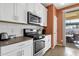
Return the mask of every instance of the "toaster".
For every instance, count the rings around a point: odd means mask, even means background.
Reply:
[[[0,33],[0,40],[7,40],[8,38],[8,33],[4,32],[2,33]]]

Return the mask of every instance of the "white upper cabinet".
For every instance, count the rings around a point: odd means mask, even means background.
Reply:
[[[47,26],[47,10],[42,4],[38,3],[0,3],[0,20],[6,21],[10,21],[13,22],[11,21],[15,22],[19,23],[17,22],[22,23],[28,24],[27,23],[27,12],[30,12],[34,14],[35,15],[39,16],[41,18],[41,22],[40,25],[43,26]]]
[[[27,7],[28,11],[40,17],[41,17],[41,12],[42,8],[41,10],[41,4],[39,3],[30,3],[26,5],[28,6]]]
[[[14,16],[14,4],[12,3],[0,3],[0,20],[8,21],[12,21],[14,17],[13,14]]]
[[[26,24],[26,18],[27,14],[26,16],[26,10],[25,12],[26,8],[26,4],[24,3],[16,3],[15,6],[15,12],[14,19],[18,22],[25,22]]]
[[[32,13],[35,14],[35,10],[34,6],[35,8],[35,3],[27,3],[26,6],[27,11]]]
[[[47,26],[47,9],[44,9],[45,13],[44,11],[44,17],[45,23],[43,20],[44,26]]]
[[[42,4],[38,3],[33,4],[36,6],[34,7],[36,12],[35,13],[37,16],[42,17],[41,15],[42,9],[41,10],[41,5]]]
[[[41,6],[41,10],[42,8],[41,13],[42,16],[41,21],[41,25],[43,26],[47,26],[47,9],[43,6]]]
[[[47,26],[47,10],[42,4],[38,3],[36,3],[35,6],[36,15],[40,17],[41,17],[41,24],[39,25],[43,26]]]

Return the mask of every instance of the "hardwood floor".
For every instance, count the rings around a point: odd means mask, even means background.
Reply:
[[[46,52],[44,56],[79,56],[79,48],[75,47],[76,46],[72,43],[67,43],[67,46],[65,47],[56,46],[54,49],[51,49]]]

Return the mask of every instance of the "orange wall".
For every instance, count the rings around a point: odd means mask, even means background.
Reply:
[[[47,22],[46,33],[47,34],[51,34],[52,38],[51,36],[52,39],[52,43],[51,41],[52,45],[52,48],[54,44],[53,41],[53,17],[56,16],[56,9],[54,5],[51,5],[47,7],[48,11],[48,15],[47,20],[48,18]]]
[[[46,8],[48,9],[47,16],[47,25],[46,30],[46,34],[52,34],[52,25],[51,27],[53,20],[52,21],[53,17],[50,16],[53,16],[53,12],[52,8],[53,10],[52,5]]]
[[[59,10],[57,10],[57,20],[58,18],[57,23],[57,38],[58,44],[62,44],[63,36],[63,28],[62,30],[63,25],[63,21],[62,16],[63,16],[63,12]]]

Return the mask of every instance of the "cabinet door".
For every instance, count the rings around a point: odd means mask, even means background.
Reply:
[[[14,50],[16,51],[11,51],[8,53],[1,55],[4,56],[17,56],[17,51],[19,50]]]
[[[34,6],[36,12],[35,13],[37,16],[42,17],[42,16],[41,13],[42,15],[42,10],[41,6],[43,6],[39,3],[35,3]]]
[[[19,48],[16,54],[18,56],[33,56],[33,45],[34,44],[23,47],[20,47],[20,50]]]
[[[33,45],[29,45],[25,47],[24,50],[24,56],[33,56]]]
[[[41,6],[41,25],[43,26],[47,26],[47,10],[42,4]]]
[[[24,46],[26,47],[21,47],[13,51],[11,51],[8,53],[2,54],[2,56],[33,56],[33,43],[32,45]]]
[[[20,48],[20,50],[19,48],[16,54],[18,56],[24,56],[24,48]]]
[[[0,20],[10,21],[13,20],[14,16],[14,4],[12,3],[0,3]]]
[[[47,10],[48,9],[44,8],[43,18],[43,22],[44,26],[47,26]]]
[[[24,3],[16,3],[15,6],[15,20],[19,22],[25,22],[26,20],[26,14],[25,10],[26,8],[26,4]]]
[[[13,52],[11,53],[9,53],[1,56],[16,56],[16,54],[17,53]]]
[[[47,35],[45,38],[45,51],[47,51],[51,46],[51,35]]]
[[[35,3],[28,3],[26,8],[29,8],[27,10],[32,13],[35,14]]]
[[[52,47],[51,46],[51,35],[49,35],[47,36],[48,42],[48,48]]]
[[[22,49],[17,49],[19,50],[11,51],[8,53],[1,55],[4,56],[23,56],[24,54],[24,50]]]

